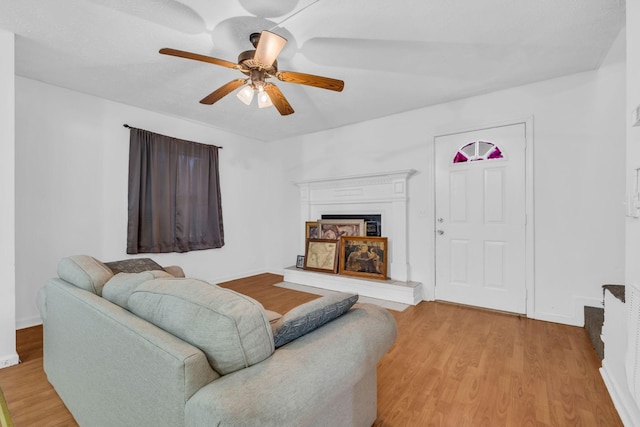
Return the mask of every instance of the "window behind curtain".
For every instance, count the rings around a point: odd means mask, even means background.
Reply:
[[[182,252],[223,247],[224,239],[218,167],[218,147],[174,138],[131,127],[130,133],[127,254],[147,253]]]

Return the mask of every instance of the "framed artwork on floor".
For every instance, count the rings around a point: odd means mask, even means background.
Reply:
[[[337,273],[338,266],[339,244],[339,240],[331,239],[307,239],[304,260],[304,269],[308,270],[331,273]]]
[[[388,241],[387,237],[357,237],[359,236],[348,237],[342,236],[340,240],[340,248],[339,273],[345,275],[356,276],[383,280],[387,280],[388,245]]]
[[[305,238],[308,239],[315,239],[319,238],[317,221],[308,221],[306,222],[305,223]]]
[[[318,228],[319,238],[324,239],[332,239],[339,240],[341,236],[366,236],[366,228],[365,221],[361,219],[333,219],[329,220],[317,220]]]

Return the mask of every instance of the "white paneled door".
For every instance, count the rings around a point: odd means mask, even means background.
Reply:
[[[525,228],[526,223],[525,170],[525,150],[526,144],[525,125],[521,123],[481,130],[435,137],[436,220],[435,224],[436,256],[436,280],[435,299],[518,313],[526,313]]]

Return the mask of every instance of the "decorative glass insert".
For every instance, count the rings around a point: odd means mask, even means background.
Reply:
[[[470,161],[474,161],[492,159],[499,159],[503,158],[502,153],[498,146],[490,142],[482,141],[475,141],[467,144],[460,148],[454,157],[453,163],[458,163]]]

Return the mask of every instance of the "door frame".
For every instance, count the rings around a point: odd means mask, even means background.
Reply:
[[[433,209],[431,213],[431,232],[429,237],[432,243],[432,285],[425,288],[425,299],[435,300],[436,272],[436,242],[435,235],[437,227],[436,218],[436,183],[435,160],[436,139],[440,137],[493,128],[519,124],[523,124],[525,129],[525,213],[526,217],[525,224],[525,280],[526,302],[526,317],[533,318],[535,314],[535,253],[534,230],[535,226],[534,209],[534,134],[533,129],[534,119],[532,115],[524,119],[509,120],[495,123],[483,123],[475,125],[471,124],[464,126],[439,130],[433,137],[431,141],[430,177],[431,181],[430,189]]]

